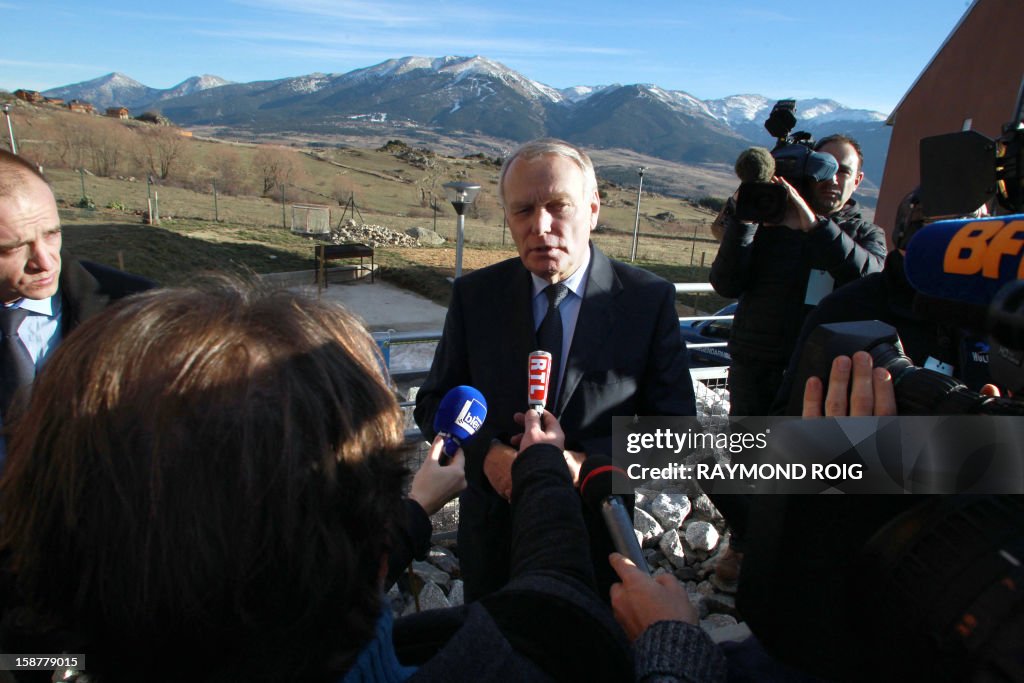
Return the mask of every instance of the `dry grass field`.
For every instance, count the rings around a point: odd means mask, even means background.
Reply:
[[[219,141],[182,136],[177,129],[73,113],[51,107],[16,103],[12,113],[22,155],[43,164],[55,190],[65,226],[65,242],[75,255],[119,266],[169,284],[184,282],[203,270],[239,270],[259,273],[311,269],[313,242],[288,230],[291,204],[298,202],[330,205],[333,226],[354,215],[344,204],[354,202],[356,222],[384,226],[399,232],[414,226],[433,228],[450,242],[440,248],[377,248],[385,278],[445,303],[448,287],[445,277],[454,272],[455,213],[443,196],[442,184],[457,179],[480,183],[482,191],[466,222],[464,269],[472,270],[515,254],[496,196],[499,165],[484,153],[457,158],[399,144],[375,149],[317,145],[301,147]],[[718,247],[709,230],[714,214],[683,199],[646,193],[641,198],[637,263],[673,281],[706,282],[707,269]],[[636,213],[636,188],[602,182],[602,214],[593,240],[612,257],[629,260]],[[146,225],[144,214],[151,198],[159,200],[160,225]],[[722,303],[715,298],[699,304],[705,311]],[[84,195],[94,208],[78,208]]]

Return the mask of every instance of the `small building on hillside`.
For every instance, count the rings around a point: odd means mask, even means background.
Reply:
[[[71,111],[75,112],[91,114],[95,114],[96,110],[92,104],[75,99],[68,102],[68,107]]]
[[[954,29],[890,115],[887,124],[893,127],[874,221],[891,235],[897,207],[902,198],[920,183],[919,145],[922,138],[969,129],[992,138],[1000,136],[1003,124],[1011,119],[1024,73],[1020,35],[1024,20],[1024,3],[1020,0],[974,0]]]
[[[62,107],[65,105],[65,100],[61,98],[45,97],[44,102],[47,104]]]
[[[14,92],[15,97],[27,102],[35,104],[41,103],[44,101],[44,97],[40,92],[32,90],[19,89]]]
[[[124,107],[111,107],[106,109],[106,116],[123,120],[128,120],[130,117],[129,110]]]

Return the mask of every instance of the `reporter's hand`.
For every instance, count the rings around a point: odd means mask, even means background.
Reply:
[[[696,608],[691,604],[685,588],[676,578],[669,574],[661,574],[653,578],[638,568],[627,558],[616,552],[609,555],[609,563],[622,581],[611,586],[610,592],[611,602],[615,618],[631,642],[635,641],[649,626],[659,621],[682,621],[695,625],[699,622]]]
[[[510,500],[512,491],[512,481],[511,470],[512,464],[518,454],[514,448],[495,440],[485,456],[483,464],[483,471],[494,490],[506,500]]]
[[[435,513],[467,486],[465,474],[465,458],[462,448],[458,449],[447,465],[442,465],[440,461],[443,452],[444,438],[437,436],[431,446],[430,451],[417,471],[412,480],[409,498],[415,501],[424,509],[428,516]]]
[[[562,428],[553,414],[546,410],[540,415],[534,410],[529,410],[524,413],[515,413],[513,417],[516,423],[524,426],[524,432],[519,443],[519,453],[534,444],[541,443],[552,444],[564,450],[565,437]]]
[[[895,392],[890,373],[883,368],[873,368],[872,356],[864,351],[857,351],[852,358],[845,356],[837,356],[832,363],[827,394],[823,398],[823,385],[818,377],[810,377],[805,384],[803,408],[803,417],[821,417],[824,401],[824,415],[829,416],[889,416],[897,414]]]
[[[586,452],[568,450],[564,449],[564,435],[556,418],[550,413],[546,411],[545,415],[551,418],[546,417],[541,421],[546,425],[549,418],[553,423],[553,427],[549,427],[550,433],[555,440],[555,445],[559,445],[556,440],[561,439],[563,447],[563,457],[570,471],[574,486],[578,486],[581,469],[587,457]],[[511,442],[514,447],[518,447],[521,453],[527,446],[522,446],[523,434],[512,436]],[[526,413],[514,413],[514,419],[520,426],[525,425]],[[535,411],[527,411],[535,414]]]
[[[818,219],[815,213],[796,189],[790,183],[780,176],[776,176],[771,179],[773,183],[781,185],[786,189],[788,197],[786,210],[782,224],[791,229],[807,232],[814,228],[817,223]]]

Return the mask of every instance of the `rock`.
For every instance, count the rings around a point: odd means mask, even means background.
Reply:
[[[405,234],[415,239],[419,245],[436,246],[446,243],[446,240],[433,230],[421,227],[412,227],[405,230]]]
[[[752,635],[750,629],[744,621],[736,624],[719,627],[707,632],[715,643],[730,642],[737,642],[745,640]]]
[[[737,593],[738,587],[738,581],[724,581],[712,572],[708,575],[708,579],[718,592],[734,595]]]
[[[429,551],[427,557],[427,561],[439,569],[450,577],[459,576],[460,572],[458,560],[451,551],[434,545]]]
[[[715,587],[708,581],[706,580],[699,583],[696,587],[696,592],[704,596],[709,596],[715,594]]]
[[[435,583],[431,581],[427,581],[423,586],[418,597],[420,612],[432,609],[439,609],[446,608],[451,606],[442,589]],[[417,612],[415,601],[414,603],[408,606],[402,616],[410,615]]]
[[[653,500],[661,493],[658,491],[645,488],[637,488],[635,491],[635,509],[641,509],[648,513],[650,513]]]
[[[654,500],[651,507],[651,513],[661,524],[666,529],[678,529],[691,511],[691,505],[688,497],[681,494],[669,494],[661,493]]]
[[[692,548],[699,551],[710,551],[714,549],[718,543],[719,539],[719,535],[717,529],[709,523],[704,521],[695,521],[687,527],[684,533],[684,537],[688,545]]]
[[[671,564],[678,569],[686,566],[686,559],[682,543],[677,531],[673,528],[663,534],[658,544],[659,549],[663,552],[666,557]]]
[[[453,606],[460,606],[464,604],[464,587],[463,580],[453,580],[448,595],[448,602]]]
[[[738,613],[736,609],[735,598],[730,595],[726,595],[718,593],[713,594],[705,597],[710,612],[717,613],[728,614],[737,617]]]
[[[642,547],[649,547],[656,546],[664,531],[662,527],[656,519],[639,507],[635,507],[633,519],[635,529],[640,535],[640,542]]]
[[[736,625],[738,623],[735,617],[725,614],[718,614],[712,613],[700,621],[700,627],[708,632],[722,628]]]
[[[723,522],[723,518],[706,494],[701,494],[692,498],[691,502],[694,515],[699,518],[714,523]]]
[[[424,581],[424,583],[432,582],[441,586],[450,586],[451,578],[447,573],[427,562],[417,561],[413,561],[412,565],[413,573]]]

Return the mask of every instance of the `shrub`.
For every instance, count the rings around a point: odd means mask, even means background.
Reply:
[[[706,196],[697,200],[696,204],[701,207],[705,208],[717,213],[725,206],[726,199],[717,197]]]

